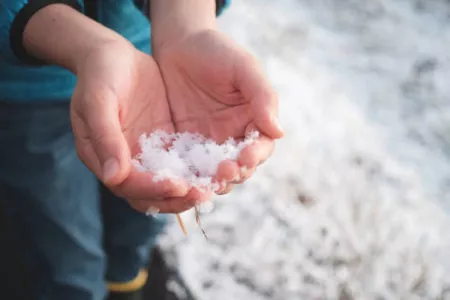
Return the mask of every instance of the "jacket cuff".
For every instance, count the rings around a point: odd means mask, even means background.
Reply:
[[[222,12],[231,4],[231,0],[216,0],[216,14],[217,16],[221,15]]]
[[[150,9],[149,5],[149,0],[134,0],[134,2],[137,6],[149,19],[150,21],[150,15],[149,13]],[[216,16],[218,16],[231,4],[231,0],[216,0]]]
[[[28,22],[35,13],[41,9],[49,5],[54,4],[66,4],[79,11],[81,11],[81,7],[77,0],[35,0],[27,3],[17,14],[12,22],[9,34],[10,46],[12,51],[17,58],[21,61],[28,64],[33,65],[43,65],[47,63],[34,57],[28,53],[24,47],[23,42],[23,34],[26,26]]]

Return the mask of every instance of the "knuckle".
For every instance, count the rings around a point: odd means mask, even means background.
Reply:
[[[144,205],[143,201],[133,200],[127,200],[127,201],[132,208],[140,212],[146,212],[148,210],[147,205]]]
[[[164,182],[161,186],[161,193],[164,197],[168,197],[173,196],[173,195],[175,191],[175,187],[169,182]]]

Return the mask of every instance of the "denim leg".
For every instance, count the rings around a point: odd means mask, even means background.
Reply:
[[[150,253],[157,241],[158,236],[163,230],[167,220],[163,215],[156,217],[148,216],[135,210],[124,200],[113,195],[109,190],[102,188],[103,217],[105,226],[104,239],[105,248],[108,258],[108,266],[106,276],[107,281],[112,282],[126,282],[131,280],[138,274],[139,270],[147,266]]]
[[[98,184],[94,176],[79,160],[76,153],[69,118],[69,104],[41,105],[13,105],[0,103],[0,200],[11,220],[15,234],[26,260],[30,277],[30,283],[36,300],[103,300],[106,294],[104,279],[106,258],[102,248],[102,225]]]

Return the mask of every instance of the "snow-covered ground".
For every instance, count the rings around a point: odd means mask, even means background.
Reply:
[[[287,137],[280,141],[272,158],[247,182],[229,195],[215,198],[213,210],[202,215],[203,226],[209,237],[208,242],[196,227],[194,217],[188,213],[183,216],[191,233],[185,238],[175,222],[160,241],[170,263],[177,267],[198,300],[252,300],[261,299],[294,300],[450,299],[450,154],[450,1],[441,0],[243,0],[235,2],[220,20],[221,28],[260,58],[280,97],[280,116]]]

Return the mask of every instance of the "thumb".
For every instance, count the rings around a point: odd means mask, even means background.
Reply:
[[[87,104],[84,112],[88,129],[88,134],[90,138],[94,152],[98,159],[101,169],[99,174],[96,175],[107,185],[117,185],[123,182],[129,174],[131,167],[131,154],[126,140],[123,134],[119,117],[119,108],[117,96],[108,88],[103,89],[99,88],[95,93],[85,100]]]
[[[246,100],[251,102],[250,103],[253,114],[253,121],[257,128],[259,130],[272,139],[277,139],[283,137],[284,133],[278,119],[278,98],[275,91],[264,74],[263,70],[254,57],[246,53],[240,60],[242,61],[236,64],[235,69],[236,85]]]

